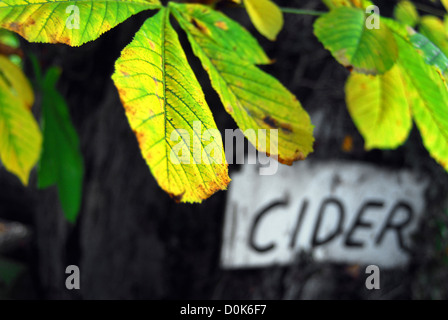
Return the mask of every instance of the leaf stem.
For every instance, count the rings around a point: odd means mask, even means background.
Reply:
[[[290,8],[280,7],[281,11],[285,13],[289,13],[301,15],[305,15],[320,16],[326,13],[327,12],[321,11],[312,10],[302,9]]]

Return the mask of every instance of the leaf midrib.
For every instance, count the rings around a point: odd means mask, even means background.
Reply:
[[[361,39],[365,34],[366,30],[366,26],[364,22],[364,20],[365,16],[363,12],[362,15],[362,29],[360,30],[360,34],[356,41],[357,41],[355,48],[355,49],[351,58],[350,59],[352,63],[353,61],[359,52],[358,53],[361,43]]]
[[[161,48],[162,70],[162,76],[163,90],[164,112],[164,132],[165,140],[167,137],[167,125],[168,121],[167,114],[167,109],[166,80],[166,69],[165,62],[166,56],[165,49],[166,51],[165,45],[165,41],[166,23],[169,18],[169,11],[165,9],[163,13],[162,23],[161,38]],[[169,186],[170,184],[170,178],[168,164],[166,167],[166,173]],[[168,160],[168,143],[165,143],[165,156]]]

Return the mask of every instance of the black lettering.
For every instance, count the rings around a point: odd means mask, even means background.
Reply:
[[[370,208],[375,209],[373,208],[379,209],[384,206],[384,202],[377,202],[371,201],[373,202],[368,202],[363,205],[358,212],[356,219],[353,225],[348,232],[345,239],[345,245],[348,247],[364,247],[364,243],[361,241],[357,241],[352,238],[357,228],[363,228],[368,229],[372,227],[372,224],[364,220],[363,221],[363,216],[366,211]]]
[[[393,207],[383,228],[379,234],[376,240],[376,245],[380,245],[385,235],[388,230],[395,231],[398,238],[399,244],[401,248],[405,251],[410,251],[410,249],[405,246],[402,233],[404,228],[411,222],[413,215],[413,211],[410,205],[404,202],[399,202]],[[394,223],[393,221],[395,216],[400,209],[404,209],[407,213],[407,216],[402,223]]]
[[[274,242],[264,246],[264,247],[261,246],[255,243],[255,235],[259,224],[263,217],[272,209],[278,206],[284,206],[288,205],[288,199],[284,200],[276,201],[272,203],[262,210],[261,210],[259,214],[257,214],[255,218],[251,228],[249,237],[248,242],[249,247],[258,252],[263,253],[271,250],[275,248],[276,244]]]
[[[305,216],[309,203],[308,199],[304,199],[304,201],[301,208],[298,219],[292,234],[291,240],[289,246],[292,250],[293,249],[295,248],[297,236],[299,232]]]
[[[312,241],[312,247],[314,247],[325,244],[331,241],[338,235],[343,232],[343,224],[345,216],[345,212],[343,204],[339,200],[335,198],[327,198],[322,204],[319,210],[317,219],[313,234]],[[327,238],[323,240],[318,240],[317,238],[319,231],[320,226],[322,222],[324,213],[326,212],[326,208],[330,205],[334,205],[338,208],[339,218],[339,222],[337,227],[333,233],[327,236]]]

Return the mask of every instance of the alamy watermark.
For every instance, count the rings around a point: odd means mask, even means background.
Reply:
[[[365,285],[368,290],[374,290],[372,289],[379,290],[380,288],[380,269],[378,266],[374,265],[368,265],[365,271],[366,274],[371,274],[366,278]]]
[[[67,14],[69,14],[69,16],[66,21],[66,28],[71,30],[72,29],[80,29],[80,10],[78,6],[74,5],[69,5],[71,6],[67,6],[66,11]]]
[[[380,29],[380,10],[378,6],[373,5],[366,7],[366,14],[370,14],[371,15],[367,17],[366,22],[366,28],[370,30],[375,29]]]
[[[220,131],[217,129],[207,129],[203,130],[203,124],[199,121],[193,121],[192,130],[180,129],[173,130],[170,135],[170,140],[176,144],[172,146],[170,153],[170,160],[174,165],[185,164],[222,164],[226,162],[229,164],[243,164],[245,161],[244,157],[245,151],[245,136],[251,141],[256,142],[258,150],[264,150],[257,152],[255,149],[248,146],[248,163],[262,165],[259,169],[260,175],[274,175],[278,169],[278,129],[260,129],[256,131],[253,129],[246,129],[243,134],[240,130],[226,129],[224,137],[225,143],[225,155],[223,155],[220,142],[222,138]],[[267,156],[268,152],[271,156]]]
[[[65,284],[65,285],[68,290],[72,290],[74,289],[79,290],[80,288],[80,270],[78,266],[74,265],[70,265],[66,267],[65,273],[69,275],[66,279]]]

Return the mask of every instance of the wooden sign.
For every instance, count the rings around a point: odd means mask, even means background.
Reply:
[[[360,264],[372,264],[387,268],[405,265],[408,261],[412,235],[417,229],[419,221],[424,214],[425,204],[424,194],[428,180],[407,171],[391,170],[370,165],[351,162],[315,162],[308,160],[295,164],[291,167],[280,165],[276,174],[271,176],[260,176],[257,165],[243,165],[242,170],[233,175],[228,194],[221,261],[223,268],[246,268],[270,266],[276,264],[284,265],[290,263],[301,249],[310,251],[316,260]]]

